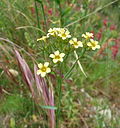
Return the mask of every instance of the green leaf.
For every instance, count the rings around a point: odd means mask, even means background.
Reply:
[[[49,109],[54,109],[54,110],[58,108],[54,106],[41,106],[42,108]]]
[[[71,11],[71,7],[66,8],[62,13],[62,17],[63,16],[67,14]]]

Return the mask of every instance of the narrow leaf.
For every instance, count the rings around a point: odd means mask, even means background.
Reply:
[[[56,110],[58,108],[54,106],[40,106],[43,108],[48,109],[52,109]]]

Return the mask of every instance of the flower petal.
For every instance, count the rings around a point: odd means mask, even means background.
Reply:
[[[66,55],[64,53],[60,53],[60,57],[64,57]]]
[[[39,63],[38,66],[40,68],[44,67],[43,66],[43,64]]]
[[[52,33],[50,32],[54,30],[52,29],[51,27],[48,31],[50,33]]]
[[[49,68],[47,68],[46,72],[49,73],[51,72],[51,69]]]
[[[79,46],[78,45],[74,45],[74,48],[78,48]]]
[[[59,61],[62,62],[63,62],[63,58],[60,58]]]
[[[44,65],[46,67],[50,66],[49,65],[49,62],[45,62]]]
[[[88,41],[87,46],[92,46],[90,42],[89,43]]]
[[[97,47],[92,47],[92,50],[95,50],[96,48]]]
[[[63,40],[67,39],[65,38],[67,37],[62,37]]]
[[[56,63],[59,61],[57,59],[53,59],[53,62]]]
[[[42,39],[40,38],[38,39],[36,40],[39,41]]]
[[[98,42],[99,41],[94,41],[97,46]]]
[[[59,51],[58,50],[54,52],[55,55],[59,55]]]
[[[83,47],[83,43],[80,41],[78,41],[78,45],[81,47]]]
[[[94,42],[94,40],[92,39],[89,40],[92,42]]]
[[[83,35],[81,36],[85,38],[87,36],[85,34],[81,34]]]
[[[96,45],[96,48],[100,49],[100,45]]]
[[[71,35],[67,35],[67,38],[71,38]]]
[[[37,70],[37,75],[40,75],[41,74],[41,70]]]
[[[55,55],[54,54],[50,54],[50,56],[48,57],[55,58]]]
[[[73,38],[73,41],[76,42],[77,42],[77,38]]]
[[[69,43],[72,44],[73,44],[73,40],[70,40]]]
[[[47,72],[41,72],[41,77],[45,77],[46,73]]]

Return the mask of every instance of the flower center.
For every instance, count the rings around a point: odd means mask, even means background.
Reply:
[[[43,66],[41,69],[42,72],[46,72],[47,68]]]
[[[66,34],[64,33],[63,32],[62,37],[66,37]]]
[[[78,45],[78,43],[76,42],[74,42],[74,45]]]
[[[56,54],[55,59],[60,59],[60,57],[61,56],[57,55]]]
[[[95,43],[91,43],[92,47],[95,47],[97,45]]]

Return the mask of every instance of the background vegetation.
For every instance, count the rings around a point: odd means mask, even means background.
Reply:
[[[94,52],[90,52],[85,54],[81,61],[84,69],[88,77],[86,78],[82,73],[78,66],[76,65],[70,77],[67,81],[63,83],[62,94],[62,110],[60,122],[60,128],[120,128],[120,69],[119,71],[120,64],[120,37],[120,1],[118,0],[66,0],[31,0],[27,1],[21,0],[1,0],[0,3],[0,128],[47,128],[47,120],[46,115],[43,109],[38,107],[32,99],[28,88],[24,82],[23,83],[22,75],[19,70],[17,61],[13,51],[13,47],[15,46],[23,56],[33,71],[33,61],[41,62],[41,50],[39,46],[41,44],[36,40],[46,33],[49,28],[56,27],[67,27],[72,34],[77,37],[81,37],[81,34],[86,32],[86,31],[94,33],[95,39],[98,40],[101,46],[101,49]],[[15,69],[19,74],[16,76],[10,75],[8,71],[11,69]],[[71,56],[70,61],[70,66],[74,63]],[[66,70],[70,69],[66,66]]]

